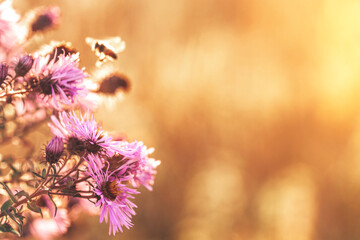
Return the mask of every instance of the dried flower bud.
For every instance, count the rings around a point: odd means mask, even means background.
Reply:
[[[30,70],[32,67],[34,62],[34,58],[30,55],[28,54],[21,57],[19,61],[15,67],[16,76],[20,76],[22,77],[26,75]]]
[[[99,93],[108,94],[108,95],[112,95],[116,94],[116,91],[121,89],[124,91],[128,91],[130,88],[130,83],[128,79],[125,75],[116,73],[114,73],[103,79],[98,90]]]
[[[63,152],[64,148],[64,144],[62,138],[56,136],[51,139],[51,140],[48,144],[45,149],[46,155],[46,161],[50,163],[51,164],[58,162]]]
[[[113,172],[114,172],[122,166],[125,162],[123,161],[124,157],[123,155],[119,154],[115,154],[114,156],[107,158],[107,163],[104,167],[104,169],[105,171],[108,167],[108,171]]]
[[[35,32],[44,31],[55,27],[59,24],[60,20],[60,11],[59,7],[53,6],[54,7],[49,7],[44,9],[40,12],[37,15],[31,26],[32,31]]]
[[[85,149],[84,143],[79,139],[75,137],[69,137],[68,141],[67,142],[67,151],[72,155],[82,155],[84,153]]]
[[[0,64],[0,84],[3,83],[6,78],[8,74],[8,65],[4,64]]]

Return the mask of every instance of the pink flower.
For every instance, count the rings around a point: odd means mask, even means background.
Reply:
[[[110,172],[120,178],[125,176],[130,178],[129,180],[133,187],[138,188],[142,185],[152,192],[153,186],[156,173],[157,173],[156,168],[160,165],[161,161],[148,157],[154,150],[153,148],[148,149],[142,142],[135,141],[131,143],[125,142],[127,141],[118,142],[118,144],[115,153],[112,155],[104,156],[97,158],[93,160],[95,166],[99,169],[108,168],[109,172]]]
[[[117,153],[124,157],[121,161],[123,165],[127,166],[126,173],[132,175],[132,179],[130,180],[133,186],[137,188],[142,185],[151,191],[153,186],[156,173],[156,168],[160,165],[161,161],[148,157],[154,151],[153,147],[148,149],[142,142],[135,141],[131,143],[124,142],[123,141],[117,151]]]
[[[83,79],[87,77],[83,69],[79,69],[79,54],[66,55],[62,54],[58,56],[58,59],[54,58],[49,62],[50,55],[36,57],[33,68],[31,72],[33,77],[37,79],[38,83],[35,88],[35,92],[39,93],[43,102],[48,102],[57,109],[61,110],[63,108],[58,104],[70,105],[75,104],[77,96],[85,96],[87,92],[83,85]]]
[[[67,150],[72,154],[80,155],[93,154],[110,156],[113,155],[116,149],[117,142],[112,141],[112,138],[106,135],[106,134],[89,113],[84,114],[79,116],[78,118],[74,112],[69,113],[65,112],[61,112],[59,115],[59,120],[54,116],[51,117],[53,124],[49,125],[55,135],[66,139],[67,143]]]
[[[89,155],[87,161],[89,165],[88,172],[90,176],[94,179],[96,185],[94,192],[98,197],[98,201],[96,204],[96,206],[100,207],[100,223],[105,219],[105,223],[109,221],[109,235],[117,233],[118,231],[122,231],[122,227],[130,228],[133,224],[131,223],[131,219],[132,215],[135,215],[135,211],[132,209],[137,206],[131,202],[128,198],[135,198],[130,194],[135,194],[139,193],[136,190],[126,187],[124,183],[128,181],[131,177],[113,177],[111,173],[108,170],[104,171],[101,169],[99,169],[97,162],[100,161],[97,156]]]
[[[24,41],[26,34],[26,30],[19,25],[20,16],[15,11],[12,6],[12,0],[5,0],[0,5],[0,49],[8,56],[9,52],[12,50],[16,51],[20,49],[18,45]],[[7,59],[1,59],[2,61]]]
[[[32,221],[30,225],[30,232],[36,239],[47,240],[55,238],[53,237],[58,237],[62,235],[67,232],[67,231],[70,226],[70,222],[67,211],[66,209],[58,209],[57,214],[54,218],[37,218]]]

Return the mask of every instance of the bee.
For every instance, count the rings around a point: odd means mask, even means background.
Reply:
[[[85,40],[87,44],[89,44],[97,57],[98,57],[97,65],[100,66],[103,62],[108,61],[106,60],[112,61],[116,60],[118,58],[117,54],[121,52],[125,49],[125,42],[120,39],[122,38],[118,37],[114,37],[102,40],[95,39],[88,36]]]

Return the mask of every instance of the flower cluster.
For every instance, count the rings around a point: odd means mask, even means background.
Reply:
[[[61,112],[58,119],[54,116],[51,117],[52,121],[49,125],[55,135],[60,137],[64,139],[67,144],[67,149],[70,154],[83,156],[90,153],[98,155],[105,155],[107,156],[113,154],[116,148],[117,142],[112,141],[112,137],[107,135],[98,124],[94,119],[93,116],[88,113],[81,115],[79,119],[74,112]]]
[[[0,143],[12,143],[24,156],[18,157],[12,153],[0,153],[1,166],[7,166],[10,171],[0,171],[0,183],[2,190],[0,220],[0,238],[7,238],[7,234],[16,234],[20,236],[30,234],[37,239],[50,239],[66,233],[72,222],[80,212],[100,215],[100,222],[109,222],[109,234],[115,234],[133,226],[132,220],[137,206],[131,200],[140,193],[141,185],[151,191],[160,161],[150,157],[154,149],[148,148],[140,141],[129,141],[119,135],[110,136],[94,118],[93,113],[99,105],[104,103],[102,99],[113,100],[129,91],[131,83],[127,77],[110,65],[125,48],[125,42],[119,37],[101,40],[88,37],[85,41],[98,58],[93,73],[102,72],[103,77],[92,76],[80,64],[80,54],[70,43],[53,41],[33,52],[26,52],[26,46],[34,39],[57,27],[61,21],[61,9],[55,6],[39,8],[28,13],[23,18],[12,8],[12,0],[5,0],[0,3]],[[29,133],[42,130],[46,122],[54,136],[47,143],[42,151],[36,151],[34,143],[25,138]],[[6,193],[8,198],[3,198]]]
[[[142,185],[151,191],[156,173],[156,168],[161,162],[147,156],[154,151],[148,148],[141,142],[113,141],[110,135],[108,136],[89,113],[78,116],[73,112],[69,113],[65,112],[61,112],[58,118],[52,115],[52,121],[49,125],[56,137],[54,139],[62,138],[66,144],[66,151],[72,155],[77,155],[85,161],[87,165],[87,173],[95,183],[95,187],[94,192],[98,198],[97,206],[101,206],[101,221],[110,219],[110,231],[114,234],[120,230],[121,232],[123,226],[127,228],[131,227],[131,215],[135,214],[133,208],[136,206],[128,199],[134,197],[131,195],[139,193],[135,189]],[[59,149],[59,154],[63,152]]]

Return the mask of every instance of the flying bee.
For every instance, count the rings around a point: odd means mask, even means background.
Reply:
[[[117,54],[121,52],[125,49],[125,42],[120,39],[122,38],[118,37],[114,37],[102,40],[95,39],[88,36],[85,40],[87,44],[89,44],[97,57],[98,57],[97,66],[100,66],[103,62],[108,61],[106,60],[112,61],[116,60],[118,58]]]

